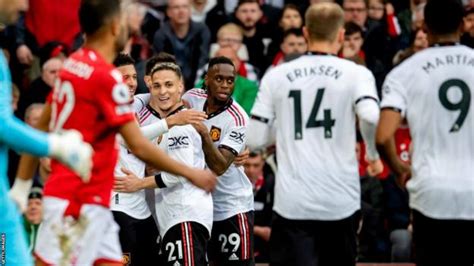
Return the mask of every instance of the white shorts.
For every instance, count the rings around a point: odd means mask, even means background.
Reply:
[[[122,253],[119,241],[118,233],[119,229],[113,218],[111,211],[103,206],[98,205],[86,204],[81,207],[79,219],[77,220],[70,216],[64,217],[64,212],[68,206],[69,200],[46,196],[43,200],[44,212],[44,218],[39,228],[35,252],[36,258],[47,265],[94,265],[100,263],[121,263],[122,259]]]

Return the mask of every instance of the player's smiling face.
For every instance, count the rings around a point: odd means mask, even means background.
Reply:
[[[128,88],[129,88],[130,96],[132,99],[136,91],[137,87],[137,74],[134,65],[125,65],[123,66],[117,67],[117,68],[121,73],[123,77],[125,84],[127,84]]]
[[[151,97],[151,102],[154,107],[158,107],[161,111],[165,112],[173,110],[181,104],[181,95],[183,91],[183,84],[181,80],[175,72],[171,70],[159,70],[153,74],[151,78],[152,84],[150,91]]]
[[[235,76],[236,78],[235,70],[233,66],[229,64],[217,64],[212,67],[208,72],[205,79],[205,83],[207,87],[209,97],[213,99],[218,102],[227,102],[231,96],[233,92],[234,88]]]

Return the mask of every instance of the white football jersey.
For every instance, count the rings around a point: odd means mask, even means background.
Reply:
[[[209,234],[211,233],[213,218],[213,203],[211,194],[195,186],[185,178],[176,176],[165,172],[161,172],[162,179],[166,187],[155,190],[155,206],[160,235],[164,236],[169,228],[179,223],[191,221],[199,223],[208,229]],[[172,158],[191,167],[205,169],[205,159],[200,135],[190,124],[183,126],[174,126],[166,133],[154,141],[163,150]],[[141,125],[143,126],[155,123],[160,119],[160,115],[147,104],[147,112],[142,113],[145,119],[141,119]]]
[[[146,201],[145,190],[141,190],[133,193],[119,193],[112,190],[111,204],[110,206],[111,210],[123,212],[132,217],[138,219],[143,219],[148,218],[151,214],[150,210]],[[143,178],[145,174],[145,163],[132,154],[127,148],[120,144],[119,149],[119,155],[117,163],[114,170],[114,176],[122,176],[126,175],[121,171],[121,167],[127,169],[134,173],[138,178]],[[148,115],[148,113],[144,112],[142,102],[135,100],[132,105],[135,113],[138,119],[142,119],[144,115]]]
[[[382,108],[390,108],[400,111],[407,120],[412,138],[413,147],[412,166],[412,177],[406,185],[409,192],[411,208],[418,210],[426,216],[437,219],[474,219],[474,116],[473,112],[474,90],[474,50],[462,45],[447,46],[431,47],[415,54],[390,72],[385,81],[383,88]]]
[[[240,213],[247,212],[253,210],[253,194],[252,185],[245,173],[242,166],[237,167],[232,163],[224,174],[218,177],[217,185],[213,193],[214,209],[214,221],[221,221]],[[237,155],[243,151],[245,147],[246,137],[246,125],[248,122],[248,117],[242,107],[232,100],[220,110],[212,114],[209,114],[208,118],[204,123],[208,129],[216,147],[227,149]],[[201,89],[193,89],[188,91],[183,95],[183,99],[187,101],[193,109],[199,110],[203,110],[207,101],[207,95],[205,91]]]
[[[347,218],[360,208],[360,188],[358,166],[356,155],[356,119],[355,106],[359,101],[370,100],[378,101],[374,78],[369,70],[352,62],[329,55],[316,55],[308,54],[274,68],[263,77],[257,99],[251,113],[257,119],[270,123],[276,120],[276,136],[278,171],[276,175],[274,210],[280,215],[288,219],[301,220],[335,220]]]

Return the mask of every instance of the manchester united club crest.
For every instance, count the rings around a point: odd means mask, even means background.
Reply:
[[[212,125],[210,132],[211,139],[215,142],[220,140],[221,134],[221,129],[217,127],[213,126]]]

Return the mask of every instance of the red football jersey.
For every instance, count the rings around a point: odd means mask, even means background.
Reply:
[[[81,49],[67,58],[59,75],[59,80],[56,84],[52,99],[52,110],[50,128],[51,132],[63,129],[74,129],[82,133],[84,140],[94,148],[93,165],[90,182],[85,183],[72,171],[58,162],[53,160],[51,165],[52,171],[45,186],[45,195],[66,199],[70,201],[69,213],[77,214],[82,204],[86,203],[102,205],[108,207],[114,180],[113,172],[117,161],[118,151],[116,140],[117,131],[120,126],[134,119],[129,102],[129,94],[128,87],[124,84],[121,73],[108,63],[97,53],[89,49]]]

